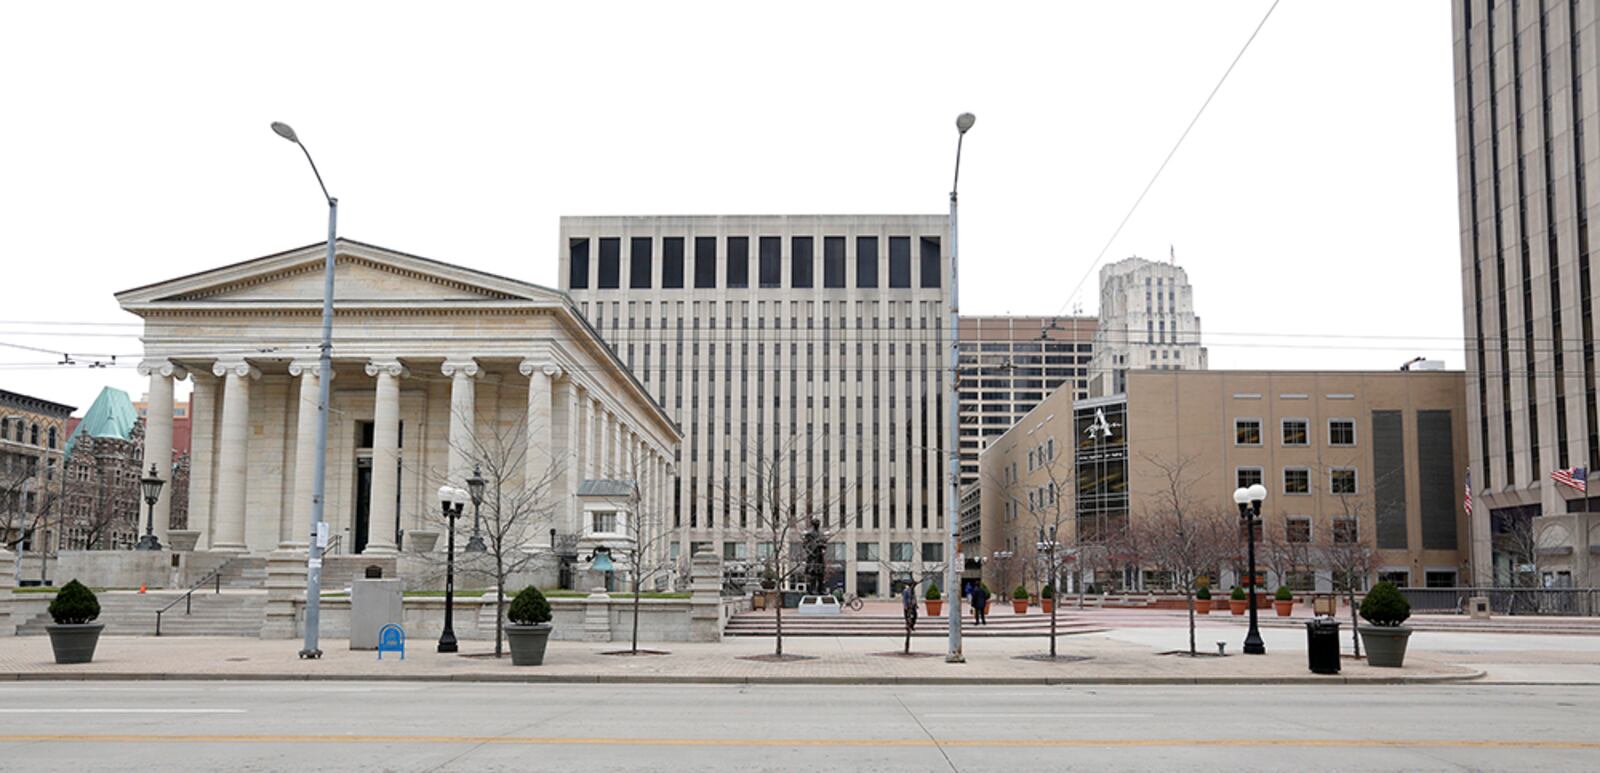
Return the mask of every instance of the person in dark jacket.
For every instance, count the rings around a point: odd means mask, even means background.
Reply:
[[[906,619],[906,625],[908,629],[914,629],[918,616],[918,612],[915,595],[911,586],[907,585],[903,590],[902,595],[903,614]]]
[[[972,594],[972,603],[975,620],[975,625],[986,625],[986,615],[985,608],[989,598],[989,594],[982,584],[982,582],[974,586]]]

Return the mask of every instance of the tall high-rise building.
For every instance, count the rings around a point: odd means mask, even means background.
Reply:
[[[947,418],[944,394],[949,222],[946,216],[803,216],[563,217],[560,228],[560,281],[589,321],[683,429],[669,518],[678,535],[671,552],[681,557],[709,548],[733,565],[758,561],[771,549],[756,518],[771,481],[760,480],[778,448],[779,500],[815,515],[831,535],[827,581],[863,595],[884,594],[943,565],[946,510],[944,435]]]
[[[1134,256],[1102,267],[1100,274],[1099,324],[1093,339],[1093,357],[1090,368],[1090,391],[1096,396],[1124,393],[1127,370],[1206,370],[1208,353],[1201,343],[1201,318],[1195,314],[1193,293],[1185,271],[1173,262],[1157,262]]]
[[[964,487],[978,479],[978,456],[991,440],[1005,433],[1013,424],[1058,388],[1071,388],[1078,399],[1088,397],[1088,371],[1097,319],[1090,317],[986,316],[961,316],[960,323],[961,370],[959,383],[961,467],[961,483]]]
[[[1456,0],[1452,2],[1461,240],[1474,536],[1473,562],[1477,581],[1592,585],[1593,546],[1600,542],[1592,516],[1600,501],[1550,480],[1555,470],[1600,467],[1600,408],[1597,404],[1590,216],[1600,196],[1588,192],[1588,167],[1600,164],[1595,53],[1600,47],[1595,21],[1600,5],[1590,0]]]

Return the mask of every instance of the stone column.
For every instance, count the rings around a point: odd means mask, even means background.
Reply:
[[[580,433],[580,407],[577,384],[569,373],[564,380],[564,399],[566,403],[566,430],[564,438],[565,447],[561,449],[561,473],[558,480],[556,512],[565,515],[565,527],[561,530],[575,533],[578,518],[576,498],[573,494],[582,475],[582,465]]]
[[[554,364],[530,359],[519,364],[519,371],[529,378],[529,393],[526,418],[527,446],[525,457],[525,481],[528,486],[543,484],[547,498],[554,493],[555,458],[552,390],[554,382],[562,376],[562,370]]]
[[[284,550],[306,550],[309,545],[313,516],[314,483],[317,454],[316,444],[320,395],[320,378],[324,377],[317,361],[290,363],[289,373],[299,379],[297,403],[294,492],[291,523],[287,537],[281,540],[279,547]]]
[[[397,552],[395,537],[398,521],[397,495],[398,491],[399,437],[399,378],[406,374],[406,369],[398,361],[370,362],[365,369],[368,375],[376,377],[374,420],[373,460],[369,514],[368,541],[363,552],[367,554],[391,554]]]
[[[251,381],[260,377],[260,372],[243,360],[220,361],[213,366],[213,375],[223,379],[222,410],[217,466],[216,502],[214,521],[215,532],[211,544],[213,550],[242,552],[248,549],[245,539],[246,527],[248,445]]]
[[[595,399],[592,390],[586,399],[586,418],[585,435],[587,443],[586,455],[587,459],[585,477],[589,479],[598,479],[602,477],[601,467],[602,435],[601,430],[602,414],[599,401]]]
[[[154,464],[160,477],[166,482],[154,507],[154,533],[164,546],[168,546],[172,493],[174,488],[172,452],[173,436],[174,380],[187,377],[187,371],[167,360],[151,360],[140,364],[137,371],[150,378],[143,459],[140,466],[141,475],[148,474]],[[142,528],[135,530],[140,534],[144,533]]]
[[[193,385],[190,403],[191,423],[191,457],[188,512],[188,529],[199,532],[197,545],[209,548],[214,537],[214,495],[216,400],[218,394],[217,383],[210,369],[191,373]]]
[[[465,487],[467,478],[471,476],[476,448],[475,444],[476,412],[476,388],[474,382],[480,372],[480,367],[472,358],[446,360],[442,367],[442,374],[451,378],[451,391],[448,442],[448,479],[453,486]]]

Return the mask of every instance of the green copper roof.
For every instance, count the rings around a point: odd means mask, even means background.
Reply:
[[[77,440],[80,436],[129,439],[139,417],[129,396],[125,391],[105,386],[65,444],[65,453],[70,456]]]

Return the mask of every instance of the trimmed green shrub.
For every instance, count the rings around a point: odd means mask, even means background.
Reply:
[[[1232,600],[1239,601],[1246,600],[1247,596],[1245,590],[1238,586],[1234,586],[1230,594],[1230,599]]]
[[[1025,586],[1025,585],[1020,584],[1013,590],[1013,600],[1029,600],[1030,595]]]
[[[540,591],[533,586],[529,586],[517,594],[510,606],[508,612],[508,618],[513,624],[526,625],[548,623],[552,620],[552,613],[548,602]]]
[[[48,612],[56,624],[84,624],[94,621],[100,613],[100,606],[94,593],[78,581],[74,579],[61,588],[48,607]]]
[[[1360,616],[1376,626],[1389,627],[1398,626],[1410,617],[1410,603],[1393,583],[1385,581],[1377,584],[1364,598],[1359,609]]]
[[[1199,600],[1206,601],[1211,600],[1211,593],[1208,585],[1200,585],[1195,594],[1195,598]]]
[[[925,593],[925,599],[931,601],[942,600],[941,591],[937,583],[930,583]]]
[[[1293,596],[1291,590],[1285,585],[1280,585],[1275,592],[1275,600],[1280,601],[1293,601]]]
[[[1052,584],[1046,584],[1041,588],[1040,595],[1042,599],[1054,599],[1054,589]]]

